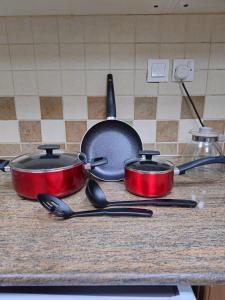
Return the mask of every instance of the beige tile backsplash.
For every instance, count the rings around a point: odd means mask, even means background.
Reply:
[[[147,59],[152,58],[193,58],[195,62],[195,80],[186,84],[206,125],[214,127],[219,133],[224,133],[225,125],[225,15],[154,15],[106,16],[0,17],[0,156],[12,156],[24,152],[32,151],[41,143],[60,143],[61,147],[73,151],[78,151],[82,137],[88,128],[106,118],[106,76],[109,72],[113,73],[117,107],[117,117],[127,122],[137,130],[141,137],[145,148],[155,148],[165,155],[180,155],[190,138],[189,130],[199,126],[194,114],[184,97],[178,84],[170,81],[166,83],[146,83]]]

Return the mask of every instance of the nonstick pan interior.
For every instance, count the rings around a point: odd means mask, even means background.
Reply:
[[[91,172],[93,175],[100,179],[108,181],[113,181],[122,180],[124,176],[124,161],[130,158],[134,157],[138,157],[138,153],[142,148],[142,143],[140,138],[136,131],[132,127],[125,123],[121,121],[115,120],[108,120],[98,123],[91,128],[90,128],[84,137],[81,147],[81,151],[86,154],[88,160],[90,160],[94,157],[99,157],[103,156],[108,158],[108,164],[97,167],[94,168]]]

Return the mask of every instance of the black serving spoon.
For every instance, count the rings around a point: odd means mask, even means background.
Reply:
[[[172,207],[179,207],[192,208],[196,207],[197,203],[197,202],[192,200],[172,199],[149,199],[141,200],[121,201],[117,201],[111,202],[107,201],[106,197],[103,191],[96,181],[90,179],[86,187],[86,194],[91,203],[97,208],[104,208],[108,206],[138,206],[147,205],[151,206]]]
[[[76,217],[99,216],[104,216],[102,215],[111,216],[123,216],[144,217],[151,217],[153,213],[151,210],[136,208],[120,208],[102,209],[87,211],[74,212],[65,202],[58,198],[48,194],[39,194],[37,197],[38,200],[44,208],[46,208],[50,213],[55,215],[56,216],[61,217],[66,219]]]

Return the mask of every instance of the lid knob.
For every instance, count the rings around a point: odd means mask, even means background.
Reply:
[[[152,160],[150,159],[152,159],[152,156],[156,155],[160,155],[160,152],[159,151],[151,150],[143,150],[139,151],[139,153],[140,157],[141,155],[145,155],[146,159]]]
[[[60,147],[60,145],[56,144],[42,144],[44,145],[39,145],[37,148],[40,150],[45,150],[46,152],[46,156],[52,156],[53,154],[53,150],[59,149]]]

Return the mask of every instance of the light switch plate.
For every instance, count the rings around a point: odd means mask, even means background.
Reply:
[[[184,78],[183,81],[193,81],[194,79],[194,60],[192,59],[174,59],[173,62],[172,80],[173,81],[180,81],[175,75],[176,69],[180,66],[187,67],[188,71],[188,73],[187,77]]]
[[[168,82],[169,68],[169,59],[149,59],[148,62],[148,71],[147,82]]]

